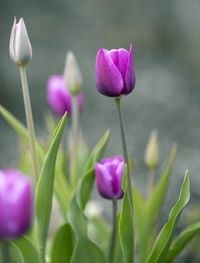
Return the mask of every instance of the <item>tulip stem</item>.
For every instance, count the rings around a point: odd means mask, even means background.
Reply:
[[[149,186],[149,196],[150,196],[153,190],[154,186],[155,174],[155,170],[154,169],[150,169],[149,174],[149,183],[148,188]]]
[[[38,165],[36,152],[35,139],[35,134],[33,121],[32,114],[30,99],[27,80],[26,71],[24,66],[20,66],[20,74],[22,87],[24,100],[25,110],[26,114],[26,118],[29,135],[29,140],[31,153],[32,159],[32,163],[34,175],[35,182],[36,184],[39,176],[38,171]]]
[[[77,162],[78,156],[77,158],[78,151],[79,133],[79,114],[77,100],[77,96],[72,96],[72,104],[73,102],[72,109],[72,120],[73,138],[73,146],[72,163],[72,174],[71,172],[72,177],[71,178],[72,184],[73,186],[76,182],[77,176]]]
[[[3,241],[2,244],[2,262],[5,263],[9,263],[9,258],[8,243],[5,241]]]
[[[114,257],[115,248],[116,238],[117,222],[117,200],[115,199],[112,200],[113,210],[113,227],[111,240],[110,247],[109,262],[109,263],[113,263]]]
[[[120,128],[121,136],[122,145],[123,151],[124,160],[127,165],[127,189],[130,202],[132,209],[133,207],[132,200],[132,196],[131,183],[130,170],[128,156],[126,141],[124,129],[123,120],[122,115],[120,102],[120,98],[115,98],[115,100],[117,108],[118,115]]]

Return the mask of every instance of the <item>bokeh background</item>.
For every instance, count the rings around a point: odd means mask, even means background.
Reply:
[[[84,139],[92,148],[107,129],[111,129],[111,138],[106,153],[109,156],[122,153],[120,138],[114,101],[99,94],[95,86],[95,60],[98,49],[102,47],[109,49],[123,47],[128,50],[131,42],[134,46],[134,59],[137,81],[134,92],[122,100],[122,107],[128,144],[129,154],[134,158],[135,170],[134,174],[137,185],[145,193],[147,178],[147,170],[144,164],[143,157],[147,141],[152,130],[158,130],[160,153],[160,164],[157,170],[157,177],[161,172],[166,164],[173,141],[178,143],[178,151],[174,166],[167,200],[161,214],[160,223],[166,223],[166,214],[172,206],[178,196],[181,183],[186,169],[188,168],[190,173],[192,194],[189,208],[199,205],[200,197],[200,76],[200,54],[199,50],[200,42],[200,0],[151,0],[127,0],[123,1],[113,0],[78,0],[74,1],[60,0],[19,0],[15,1],[7,0],[0,0],[0,103],[13,113],[19,119],[25,124],[25,118],[23,101],[18,70],[9,57],[8,43],[14,16],[24,17],[33,49],[33,58],[27,69],[29,85],[36,131],[36,135],[41,139],[45,139],[46,131],[44,119],[46,114],[50,112],[46,99],[46,83],[49,76],[53,74],[62,74],[66,52],[70,49],[75,53],[82,72],[84,81],[83,90],[85,98],[85,107],[81,117],[81,125]],[[0,167],[4,169],[17,166],[18,139],[15,133],[5,121],[0,116]],[[180,262],[198,262],[190,257],[186,257],[185,251],[180,258]],[[186,224],[182,220],[182,225]]]

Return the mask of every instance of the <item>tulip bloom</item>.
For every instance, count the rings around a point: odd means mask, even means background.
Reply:
[[[10,56],[14,63],[15,63],[20,66],[24,66],[25,65],[31,60],[32,56],[32,49],[28,35],[25,24],[23,18],[20,18],[19,23],[16,24],[16,18],[15,18],[11,33],[10,40]]]
[[[114,97],[119,97],[122,95],[128,95],[134,88],[136,80],[135,71],[133,61],[133,50],[131,44],[129,53],[126,49],[113,49],[109,51],[102,48],[98,51],[96,61],[96,86],[99,92],[105,96]]]
[[[71,116],[72,112],[72,96],[68,90],[67,89],[65,82],[64,76],[62,75],[53,75],[48,79],[47,88],[47,100],[52,109],[57,115],[62,116],[67,110],[68,116]],[[81,91],[77,96],[78,106],[80,111],[82,111],[83,107],[83,94]]]
[[[16,238],[25,233],[28,229],[31,223],[33,206],[33,201],[32,186],[28,178],[26,177],[18,171],[10,169],[11,170],[0,170],[0,239],[5,239]]]
[[[124,171],[124,167],[125,165],[123,160],[121,156],[116,156],[112,158],[106,158],[101,161],[101,163],[96,163],[95,167],[96,177],[96,182],[97,188],[100,194],[104,197],[108,199],[119,199],[123,197],[123,190],[121,185]]]

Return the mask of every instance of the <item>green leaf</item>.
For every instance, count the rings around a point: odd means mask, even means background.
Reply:
[[[166,223],[158,235],[151,252],[149,257],[146,261],[146,263],[163,263],[165,260],[171,243],[174,236],[176,227],[180,216],[183,209],[186,205],[188,202],[190,197],[189,180],[188,171],[186,171],[185,177],[181,189],[179,199],[175,205],[172,209],[170,213],[168,222]]]
[[[91,153],[88,161],[85,168],[85,171],[87,171],[94,167],[95,163],[100,161],[103,155],[107,144],[110,136],[110,131],[108,130],[101,139],[95,147]]]
[[[144,224],[146,207],[146,201],[143,196],[141,192],[138,190],[133,181],[132,187],[133,203],[134,219],[137,231],[139,242],[140,259],[141,261],[144,256],[142,253],[145,251],[147,244],[146,245],[147,238],[144,232],[144,228],[145,228]]]
[[[9,258],[9,263],[27,263],[24,260],[23,256],[21,252],[13,242],[9,242],[8,250]]]
[[[65,114],[59,123],[55,132],[52,143],[46,156],[39,179],[36,190],[36,217],[38,225],[39,237],[40,242],[42,247],[45,247],[46,238],[48,233],[49,223],[51,212],[52,206],[52,202],[54,183],[54,174],[55,170],[56,158],[60,143],[64,129],[67,115]]]
[[[20,238],[13,242],[16,246],[21,252],[24,258],[24,262],[27,263],[36,263],[40,262],[40,260],[38,252],[36,248],[28,238],[29,237],[24,236]]]
[[[84,175],[82,177],[79,182],[80,182],[80,194],[79,192],[80,199],[80,203],[82,208],[84,209],[86,205],[90,195],[91,191],[92,190],[95,176],[94,167],[96,162],[99,162],[102,158],[110,136],[110,131],[107,131],[95,147],[90,156],[88,162],[86,166]]]
[[[95,172],[93,167],[92,169],[88,170],[84,175],[81,181],[80,186],[80,194],[79,192],[80,197],[80,201],[82,209],[84,210],[85,206],[86,206],[87,202],[89,199],[91,191],[92,190],[95,176]]]
[[[119,225],[119,229],[120,239],[123,255],[125,262],[126,263],[133,263],[134,261],[134,252],[135,248],[134,239],[134,229],[133,216],[133,212],[129,198],[127,188],[125,188],[126,184],[126,180],[127,168],[125,165],[124,175],[122,185],[124,191],[124,195],[120,214]]]
[[[171,173],[172,168],[176,154],[177,146],[173,145],[169,159],[168,163],[161,177],[150,196],[149,199],[145,200],[135,186],[133,188],[133,199],[135,220],[139,238],[139,248],[140,262],[143,263],[147,259],[149,251],[152,247],[152,243],[154,238],[154,227],[160,209],[165,197]]]
[[[86,216],[84,215],[83,211],[77,202],[77,195],[75,195],[70,205],[68,216],[69,222],[73,229],[75,237],[75,245],[72,257],[70,263],[75,263],[80,262],[89,263],[93,262],[98,263],[106,263],[106,261],[103,253],[99,246],[88,238],[87,232],[88,228],[88,220]]]
[[[89,233],[92,237],[95,240],[99,243],[103,251],[106,253],[108,252],[109,244],[110,246],[111,231],[111,227],[101,218],[97,216],[92,216],[89,220],[88,225]]]
[[[173,261],[179,254],[190,241],[196,234],[200,232],[200,221],[186,227],[186,228],[178,237],[171,245],[166,258],[165,263],[169,263]]]
[[[119,227],[117,227],[116,239],[114,254],[114,263],[122,263],[123,261],[123,256],[120,239]],[[119,226],[120,216],[120,212],[117,217],[117,226]],[[111,237],[110,235],[109,242],[110,244],[111,238]]]
[[[57,231],[54,238],[51,252],[51,263],[70,263],[71,255],[72,257],[73,247],[73,242],[72,237],[73,239],[72,230],[70,224],[66,223],[67,224],[62,225]]]

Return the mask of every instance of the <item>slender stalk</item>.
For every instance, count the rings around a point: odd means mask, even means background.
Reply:
[[[73,96],[72,99],[73,97],[72,117],[72,121],[73,137],[73,148],[72,161],[72,165],[71,172],[72,170],[71,176],[72,174],[71,182],[72,180],[72,185],[74,185],[76,181],[77,177],[77,165],[78,151],[79,133],[79,114],[77,100],[77,96]]]
[[[37,183],[38,178],[39,176],[38,171],[38,167],[36,151],[35,142],[35,134],[33,121],[32,114],[30,99],[29,95],[28,84],[27,80],[25,67],[21,66],[20,67],[20,74],[22,87],[23,93],[24,101],[26,116],[27,125],[29,133],[30,151],[31,149],[32,163],[33,169],[35,182]]]
[[[109,262],[109,263],[113,263],[114,257],[115,248],[116,238],[117,222],[117,200],[115,199],[112,200],[113,208],[113,227],[111,240],[110,247]]]
[[[127,165],[127,189],[129,198],[131,205],[131,207],[133,207],[132,200],[131,180],[130,174],[130,170],[128,156],[126,141],[124,129],[123,120],[121,110],[120,102],[120,98],[115,98],[117,109],[119,121],[121,136],[122,145],[123,151],[124,160]]]
[[[148,188],[149,196],[150,196],[153,190],[154,186],[155,174],[155,170],[154,169],[150,169],[149,174],[149,182],[148,186],[149,190]]]
[[[45,263],[46,262],[45,257],[45,248],[40,248],[40,255],[41,263]]]
[[[8,247],[8,243],[5,241],[4,241],[0,244],[2,244],[2,263],[9,263],[9,256]]]

